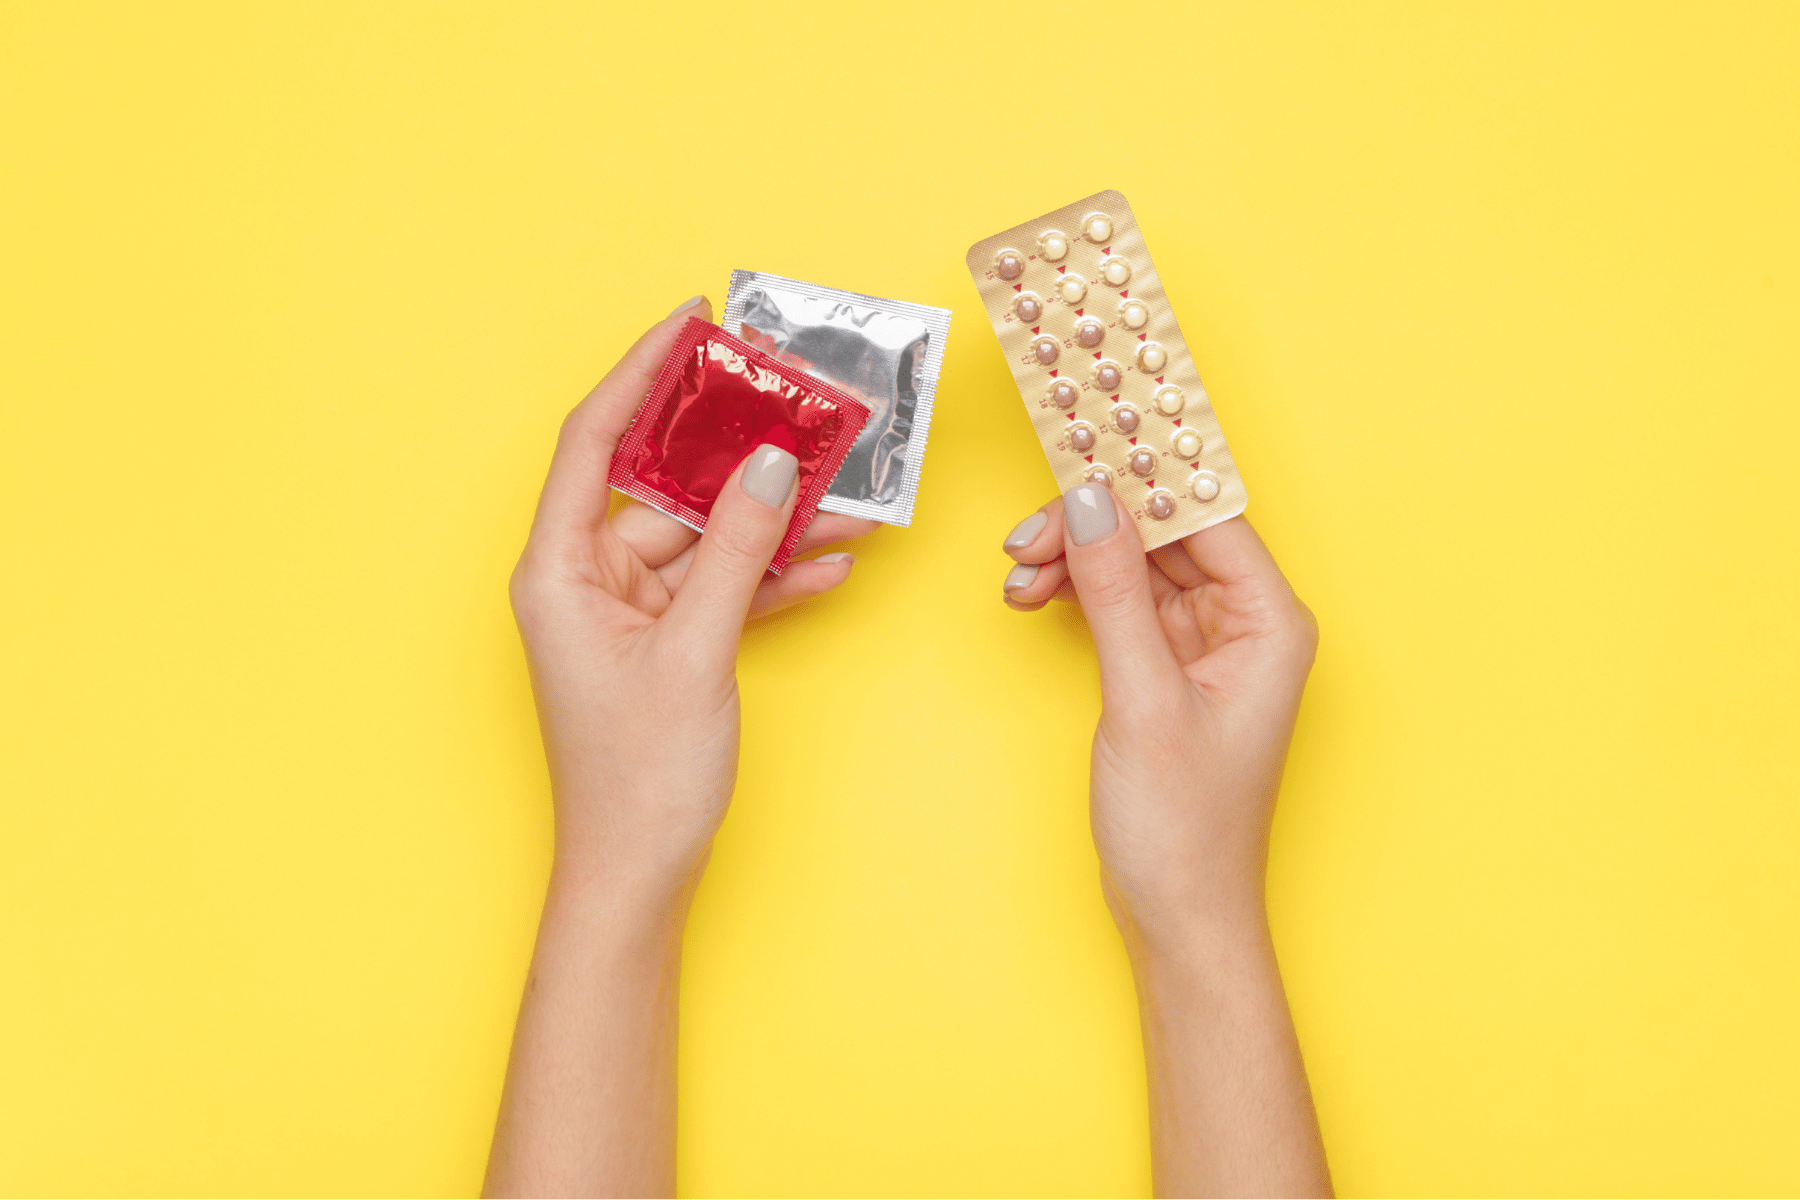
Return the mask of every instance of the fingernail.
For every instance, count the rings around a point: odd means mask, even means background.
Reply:
[[[1009,534],[1003,544],[1003,549],[1015,549],[1029,545],[1042,531],[1049,520],[1048,512],[1038,511],[1020,522]]]
[[[761,503],[772,508],[780,508],[786,501],[795,481],[797,473],[797,459],[793,454],[772,445],[762,444],[753,451],[741,476],[741,485],[744,491]]]
[[[828,564],[843,562],[855,563],[853,557],[849,552],[834,552],[819,556],[814,561],[819,563]]]
[[[704,294],[700,294],[695,296],[679,305],[669,314],[671,317],[696,306],[706,298]]]
[[[1117,514],[1109,491],[1103,484],[1085,483],[1069,490],[1065,495],[1064,515],[1070,537],[1076,545],[1087,545],[1106,537],[1114,531],[1117,525]]]
[[[1013,567],[1008,573],[1003,584],[1003,592],[1009,592],[1016,589],[1027,587],[1034,581],[1039,569],[1038,565],[1030,564],[1021,564]]]

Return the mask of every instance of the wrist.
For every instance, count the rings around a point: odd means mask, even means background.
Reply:
[[[680,938],[704,860],[687,871],[623,863],[609,856],[570,852],[559,846],[553,864],[545,902],[545,916],[604,931],[612,938],[625,943],[655,943]]]

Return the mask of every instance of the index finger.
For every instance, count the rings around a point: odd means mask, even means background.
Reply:
[[[710,320],[711,306],[703,295],[688,302],[646,332],[564,420],[533,524],[533,537],[546,533],[557,536],[573,533],[592,534],[606,521],[609,500],[608,473],[613,453],[644,400],[683,325],[692,317]]]

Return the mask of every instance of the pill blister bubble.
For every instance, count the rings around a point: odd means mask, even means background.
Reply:
[[[1103,212],[1093,212],[1083,218],[1083,235],[1094,244],[1102,244],[1110,240],[1113,234],[1113,223],[1111,218]]]
[[[1122,369],[1119,364],[1109,359],[1103,359],[1094,365],[1092,373],[1094,384],[1103,391],[1110,392],[1116,391],[1122,381]]]
[[[1019,319],[1027,323],[1035,323],[1042,317],[1042,299],[1034,292],[1027,291],[1019,294],[1014,300],[1014,310]]]
[[[1124,257],[1114,255],[1103,259],[1100,265],[1100,276],[1109,287],[1122,288],[1130,281],[1131,275],[1130,264]]]
[[[1204,470],[1195,473],[1189,481],[1189,490],[1196,499],[1204,502],[1214,500],[1220,494],[1220,481],[1213,472]]]
[[[1178,429],[1171,439],[1171,446],[1177,457],[1190,460],[1198,456],[1202,447],[1202,436],[1194,429]]]
[[[995,272],[1002,279],[1010,281],[1019,278],[1025,268],[1025,258],[1019,251],[1011,249],[1003,249],[995,257]]]
[[[1157,466],[1157,454],[1147,447],[1140,446],[1131,452],[1127,459],[1127,465],[1132,472],[1141,477],[1147,477],[1154,474]]]
[[[1181,388],[1175,385],[1163,385],[1154,393],[1153,401],[1157,410],[1165,416],[1174,417],[1181,413],[1185,405],[1185,397]]]
[[[1081,303],[1087,292],[1087,280],[1080,275],[1073,273],[1065,273],[1058,282],[1058,291],[1063,303],[1073,306]]]
[[[1176,499],[1172,493],[1162,487],[1151,490],[1146,500],[1146,513],[1155,520],[1166,520],[1176,512]]]
[[[1082,347],[1092,349],[1100,345],[1104,338],[1105,326],[1096,318],[1084,317],[1075,325],[1075,340]]]
[[[1079,389],[1073,381],[1065,379],[1058,379],[1048,391],[1048,398],[1058,409],[1067,410],[1074,407],[1079,397]]]
[[[1152,374],[1163,370],[1167,362],[1167,352],[1159,342],[1145,342],[1137,351],[1137,363],[1140,369]]]
[[[1068,433],[1070,444],[1076,451],[1085,453],[1093,448],[1097,440],[1097,429],[1092,425],[1084,421],[1077,421],[1070,424]]]
[[[1048,336],[1040,336],[1033,341],[1033,353],[1036,360],[1040,365],[1049,366],[1056,362],[1060,353],[1060,346],[1056,339]]]
[[[1114,471],[1108,465],[1097,463],[1088,467],[1083,474],[1084,481],[1099,483],[1109,488],[1113,486],[1115,478]]]
[[[1112,409],[1110,415],[1113,425],[1123,433],[1129,435],[1134,433],[1138,429],[1140,422],[1140,413],[1135,405],[1126,402],[1115,405]]]
[[[1149,319],[1149,308],[1141,301],[1132,299],[1122,302],[1119,311],[1120,322],[1127,328],[1135,331],[1145,327]]]
[[[1052,263],[1061,261],[1068,253],[1068,241],[1066,235],[1056,230],[1050,230],[1042,234],[1039,240],[1040,254],[1043,259]]]

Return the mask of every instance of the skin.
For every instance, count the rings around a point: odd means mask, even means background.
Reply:
[[[1105,897],[1129,951],[1138,989],[1149,1080],[1154,1188],[1158,1195],[1330,1195],[1331,1183],[1301,1057],[1278,971],[1266,917],[1264,881],[1270,827],[1287,749],[1317,642],[1316,625],[1249,524],[1239,516],[1145,555],[1130,515],[1108,491],[1117,524],[1110,534],[1079,546],[1069,534],[1060,499],[1046,506],[1043,529],[1021,545],[1009,536],[1006,553],[1039,569],[1029,583],[1004,590],[1009,607],[1033,612],[1059,596],[1076,599],[1086,612],[1100,662],[1103,708],[1092,746],[1091,817]]]
[[[520,1012],[484,1190],[487,1195],[671,1195],[674,1189],[676,1027],[681,938],[690,901],[734,788],[740,725],[734,661],[744,621],[842,584],[852,563],[793,560],[778,579],[763,574],[790,518],[794,495],[772,508],[739,486],[743,463],[725,485],[703,536],[649,508],[631,503],[609,514],[608,463],[686,317],[711,315],[700,297],[651,329],[566,420],[511,591],[543,728],[557,822],[552,876]],[[1093,824],[1105,895],[1129,948],[1138,984],[1150,1081],[1155,1183],[1159,1194],[1328,1194],[1329,1178],[1263,912],[1262,883],[1270,816],[1316,636],[1312,623],[1249,526],[1238,518],[1146,557],[1124,511],[1113,534],[1082,547],[1066,538],[1058,500],[1042,533],[1007,552],[1039,570],[1007,603],[1032,611],[1062,592],[1087,610],[1102,668],[1103,715],[1093,743]],[[799,554],[869,532],[873,524],[827,514],[812,521]]]

